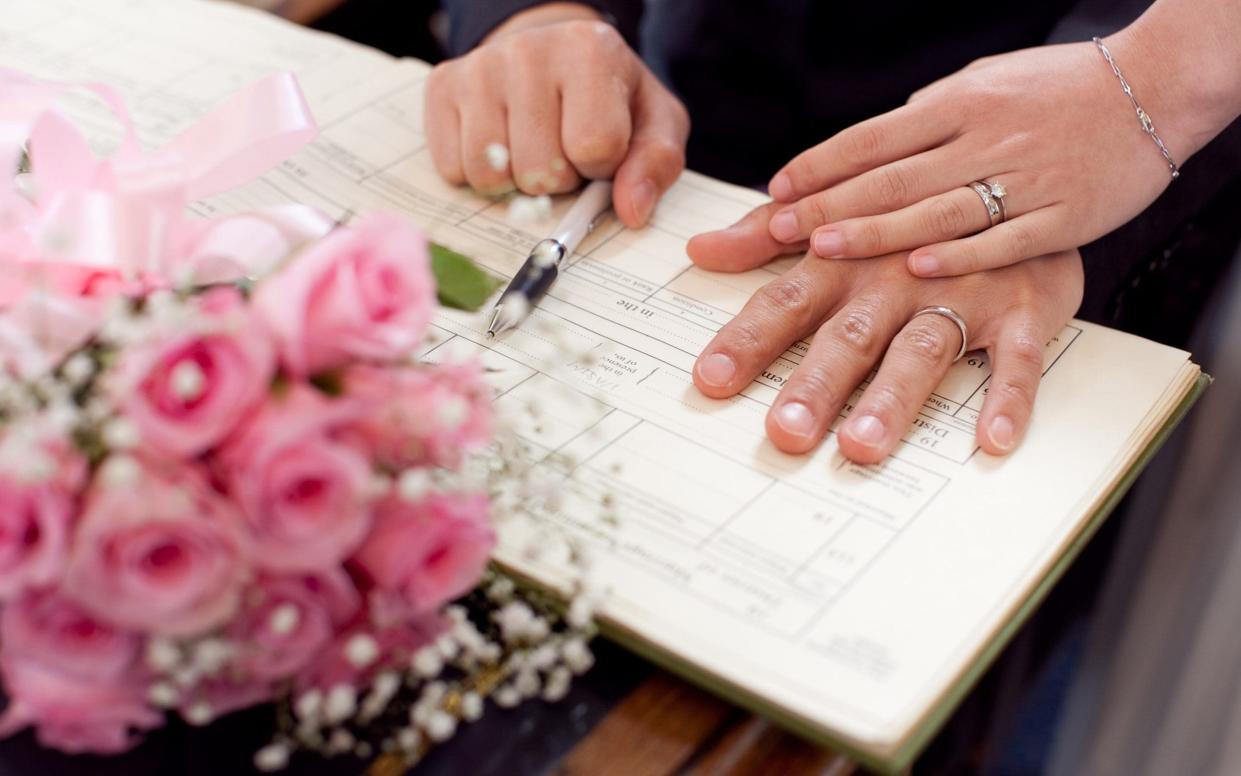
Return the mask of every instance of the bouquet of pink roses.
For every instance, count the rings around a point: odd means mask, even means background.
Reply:
[[[68,751],[121,752],[175,713],[198,726],[239,708],[273,700],[285,704],[288,723],[257,757],[260,767],[279,768],[295,745],[364,755],[379,747],[412,761],[462,721],[477,718],[487,695],[506,706],[536,695],[562,697],[571,674],[588,668],[589,615],[579,602],[565,614],[485,566],[495,541],[490,512],[496,468],[466,466],[494,441],[491,393],[477,362],[427,364],[414,359],[436,305],[436,283],[425,237],[399,218],[377,214],[328,230],[313,211],[290,209],[212,220],[183,219],[185,200],[242,181],[314,135],[301,95],[287,75],[260,82],[154,155],[139,150],[121,101],[105,87],[93,86],[131,129],[116,157],[97,160],[51,103],[59,87],[0,72],[0,112],[0,125],[29,127],[29,151],[0,135],[0,163],[23,157],[24,184],[0,181],[0,674],[8,704],[0,716],[0,736],[32,726],[43,744]],[[261,161],[243,148],[204,146],[238,109],[248,111],[246,125],[274,133],[238,141],[276,154]],[[404,695],[400,724],[367,732]]]
[[[36,382],[6,384],[0,403],[0,583],[0,673],[11,699],[0,732],[34,724],[43,742],[69,750],[116,751],[131,744],[131,731],[157,726],[166,707],[197,723],[274,696],[285,684],[328,690],[409,659],[444,628],[443,606],[476,586],[493,543],[486,495],[452,479],[465,456],[490,442],[491,397],[476,365],[417,365],[408,356],[421,340],[434,303],[425,242],[417,232],[391,217],[372,217],[335,231],[246,293],[225,285],[194,294],[164,291],[121,301],[97,334]]]

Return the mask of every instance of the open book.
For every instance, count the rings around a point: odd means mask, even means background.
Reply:
[[[955,365],[889,462],[858,467],[839,456],[832,435],[813,455],[782,455],[763,438],[763,413],[803,354],[805,342],[790,349],[742,394],[726,402],[704,398],[691,386],[690,369],[700,349],[785,262],[738,275],[708,273],[691,265],[683,248],[691,235],[731,223],[764,199],[757,193],[688,172],[660,205],[650,228],[636,232],[607,221],[582,247],[529,324],[494,343],[486,340],[481,317],[449,311],[438,317],[428,357],[478,353],[493,369],[500,404],[541,402],[542,416],[517,431],[547,466],[563,475],[564,508],[544,518],[568,529],[592,553],[594,569],[613,589],[603,611],[612,636],[693,680],[883,770],[908,764],[1090,536],[1206,381],[1186,353],[1089,324],[1072,322],[1047,347],[1045,374],[1031,432],[1019,450],[1003,461],[986,456],[974,444],[974,426],[991,374],[985,357],[973,355]],[[104,81],[118,86],[131,101],[143,140],[160,143],[235,89],[277,68],[297,71],[323,130],[320,138],[291,161],[246,188],[196,206],[204,214],[302,200],[335,215],[377,209],[405,212],[439,241],[503,276],[511,275],[568,204],[558,201],[545,223],[511,223],[506,206],[445,185],[434,172],[421,129],[425,63],[404,61],[225,3],[190,0],[42,0],[7,5],[0,17],[0,63],[55,78]],[[113,142],[117,128],[87,100],[74,109],[100,147]],[[501,550],[501,558],[535,579],[554,582],[563,569]],[[601,494],[614,498],[617,523],[598,519]]]

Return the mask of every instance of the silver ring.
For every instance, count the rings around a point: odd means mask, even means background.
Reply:
[[[1004,221],[1006,217],[1006,208],[1003,202],[1003,197],[1008,193],[1001,184],[996,184],[1000,189],[1000,194],[996,196],[992,186],[981,181],[974,181],[967,186],[977,193],[986,208],[990,222],[990,226],[994,226]]]
[[[930,314],[942,316],[953,322],[958,328],[961,338],[960,348],[952,363],[958,362],[967,351],[968,335],[967,325],[963,318],[953,310],[944,306],[928,306],[917,311],[910,317],[910,322],[920,316]]]
[[[1006,187],[1001,183],[996,181],[985,184],[989,187],[991,196],[996,200],[1000,208],[1000,222],[1002,223],[1007,220],[1006,204],[1005,199],[1008,193]]]

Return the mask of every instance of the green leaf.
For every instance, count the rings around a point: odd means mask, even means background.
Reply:
[[[478,310],[502,282],[481,269],[470,259],[443,246],[432,243],[430,247],[432,271],[436,281],[439,301],[443,306],[469,311]]]

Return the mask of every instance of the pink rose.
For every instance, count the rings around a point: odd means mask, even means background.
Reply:
[[[493,411],[491,390],[484,380],[481,365],[475,362],[453,364],[384,368],[364,365],[351,368],[346,375],[346,393],[366,409],[351,428],[381,464],[394,469],[428,465],[456,468],[466,453],[479,450],[491,441]]]
[[[63,569],[68,545],[68,529],[73,516],[74,498],[49,483],[22,483],[0,474],[0,598],[8,598],[25,588],[54,582]]]
[[[97,618],[139,631],[180,637],[196,635],[226,622],[235,612],[248,576],[246,542],[241,522],[230,504],[211,490],[197,471],[182,467],[162,467],[146,462],[128,462],[135,469],[124,477],[115,473],[124,459],[106,462],[103,476],[97,477],[89,492],[71,553],[64,585],[66,593]]]
[[[352,620],[362,607],[360,597],[352,582],[340,567],[335,567],[321,574],[264,578],[256,584],[243,611],[229,626],[229,639],[238,645],[237,671],[255,683],[277,681],[291,677],[310,663],[332,639],[337,629]]]
[[[495,542],[495,535],[488,521],[488,498],[480,494],[434,494],[414,504],[393,496],[376,509],[375,527],[352,561],[377,589],[372,595],[390,613],[395,599],[407,608],[412,616],[424,615],[465,594],[477,584]]]
[[[64,570],[69,543],[69,529],[77,507],[77,492],[86,480],[86,463],[66,438],[46,427],[41,418],[29,423],[19,423],[7,430],[7,435],[0,445],[0,593],[0,599],[10,598],[25,588],[53,584]]]
[[[282,363],[290,373],[298,377],[329,371],[355,360],[386,361],[407,356],[421,340],[434,308],[435,296],[425,239],[418,231],[396,216],[377,214],[361,219],[356,225],[339,228],[298,255],[283,270],[259,284],[254,301],[260,314],[278,339]]]
[[[123,351],[115,389],[123,413],[136,425],[144,442],[164,454],[189,458],[204,452],[226,437],[266,394],[276,365],[270,338],[256,327],[256,319],[249,313],[239,292],[232,288],[219,288],[198,299],[197,312],[206,321],[199,330],[178,330]]]
[[[333,437],[332,432],[355,413],[354,404],[329,400],[307,387],[294,384],[282,398],[273,399],[248,421],[219,455],[218,466],[231,494],[240,506],[254,542],[256,564],[275,571],[316,571],[339,563],[359,545],[370,527],[371,466],[358,451]]]
[[[137,743],[133,731],[158,727],[164,718],[145,701],[146,683],[138,662],[141,643],[136,635],[119,631],[94,619],[70,601],[56,593],[44,592],[27,596],[6,606],[0,619],[0,670],[11,702],[0,720],[0,735],[8,735],[33,724],[43,745],[71,752],[119,753]]]

